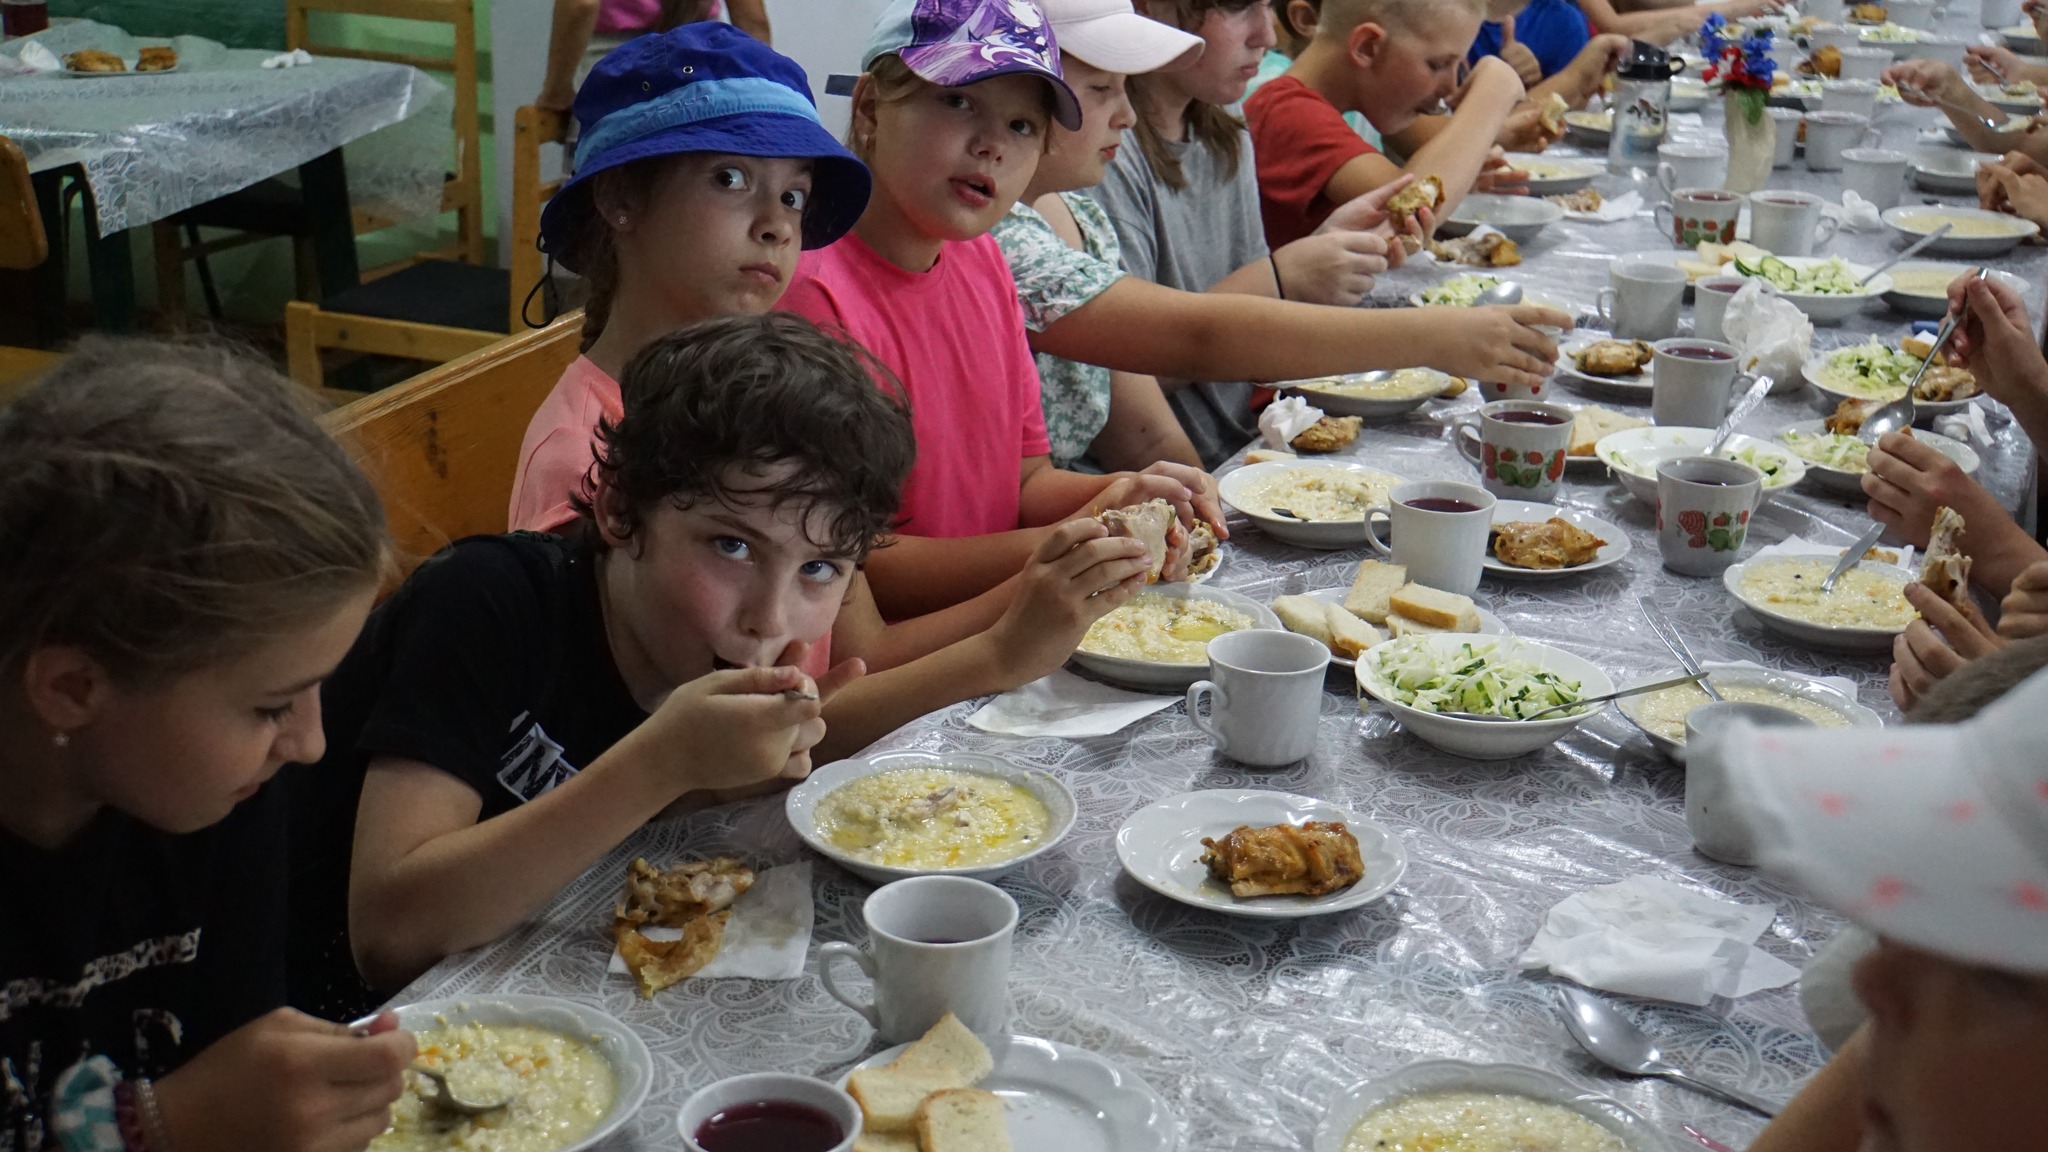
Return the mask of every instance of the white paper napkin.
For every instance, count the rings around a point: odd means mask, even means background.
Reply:
[[[967,718],[970,725],[985,732],[1022,737],[1056,737],[1079,738],[1110,735],[1179,701],[1180,697],[1130,692],[1086,679],[1063,669],[999,696]]]
[[[1265,442],[1269,447],[1280,449],[1288,448],[1293,439],[1315,425],[1323,416],[1322,410],[1313,406],[1300,396],[1287,396],[1270,403],[1259,417],[1258,426]]]
[[[62,71],[64,66],[59,58],[40,42],[32,41],[22,46],[17,56],[19,62],[33,72],[53,72]]]
[[[1770,926],[1775,914],[1770,906],[1744,905],[1705,896],[1658,877],[1638,876],[1569,896],[1551,909],[1542,928],[1519,962],[1524,969],[1542,968],[1592,988],[1701,1006],[1716,996],[1739,997],[1794,982],[1800,970],[1754,947],[1753,942]]]
[[[1823,213],[1839,220],[1844,228],[1854,231],[1872,231],[1886,227],[1875,204],[1852,190],[1844,189],[1841,205],[1823,205]]]
[[[1796,535],[1781,542],[1761,548],[1753,555],[1752,560],[1779,557],[1823,556],[1838,560],[1847,544],[1821,545]],[[1900,556],[1897,566],[1911,570],[1915,556],[1915,548],[1909,544],[1894,549],[1891,545],[1879,544],[1878,549],[1897,552]]]
[[[1760,281],[1750,281],[1730,299],[1723,317],[1724,339],[1737,348],[1741,370],[1774,377],[1773,394],[1795,389],[1803,385],[1802,366],[1811,354],[1813,331],[1811,320],[1789,301],[1765,294]]]
[[[1639,192],[1631,190],[1619,196],[1604,199],[1599,208],[1591,212],[1567,210],[1567,218],[1580,221],[1605,223],[1619,221],[1633,216],[1642,208],[1643,198]]]
[[[315,58],[304,49],[296,49],[289,52],[270,57],[261,62],[260,67],[266,69],[288,68],[313,64]]]
[[[755,884],[733,904],[719,953],[691,978],[746,978],[766,980],[789,980],[802,976],[814,918],[810,862],[766,868],[757,873]],[[664,941],[680,938],[681,930],[652,927],[643,930],[649,940]],[[614,950],[607,972],[631,977],[622,958]]]
[[[1971,403],[1956,412],[1937,416],[1933,422],[1934,431],[1954,439],[1973,442],[1981,446],[1988,446],[1992,441],[1982,405]]]

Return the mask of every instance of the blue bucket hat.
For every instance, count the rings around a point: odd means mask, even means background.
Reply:
[[[1056,122],[1071,131],[1080,128],[1083,119],[1078,100],[1062,76],[1059,51],[1050,20],[1031,0],[893,0],[880,16],[860,60],[864,72],[881,56],[896,53],[913,73],[933,84],[953,88],[1008,74],[1033,74],[1045,80],[1053,92]]]
[[[805,249],[827,246],[849,230],[864,212],[872,185],[868,169],[822,126],[802,67],[749,35],[721,22],[700,22],[637,38],[608,53],[593,69],[577,93],[574,108],[579,127],[573,175],[542,210],[541,249],[575,272],[580,255],[572,250],[577,228],[593,210],[589,180],[601,172],[643,159],[698,152],[813,159],[813,187],[803,219],[801,244]]]

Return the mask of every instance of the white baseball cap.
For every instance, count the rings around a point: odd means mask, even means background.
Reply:
[[[1039,5],[1053,27],[1062,51],[1101,70],[1129,75],[1184,68],[1194,63],[1206,46],[1202,38],[1136,13],[1130,0],[1039,0]]]
[[[1725,765],[1737,815],[1754,833],[1763,867],[1795,879],[1806,891],[1888,938],[1968,963],[2025,974],[2048,974],[2048,670],[2034,675],[1965,723],[1878,729],[1761,729],[1739,721],[1712,735],[1699,750]]]

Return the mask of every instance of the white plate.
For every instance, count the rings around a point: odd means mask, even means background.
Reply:
[[[1555,377],[1566,382],[1576,391],[1590,395],[1634,403],[1649,404],[1652,398],[1654,385],[1654,364],[1646,365],[1635,375],[1623,377],[1606,377],[1591,375],[1580,370],[1572,356],[1595,343],[1613,338],[1605,333],[1590,332],[1583,334],[1575,334],[1560,344]]]
[[[1997,33],[2002,39],[2006,47],[2017,53],[2025,55],[2048,55],[2048,47],[2044,47],[2043,43],[2036,29],[2030,24],[2020,24],[1998,29]]]
[[[865,878],[879,884],[918,875],[956,875],[989,881],[1010,871],[1053,847],[1069,832],[1077,816],[1073,793],[1059,780],[1042,770],[1027,768],[993,756],[961,752],[942,754],[910,751],[836,761],[816,769],[785,796],[785,814],[793,829],[812,849]],[[856,780],[886,772],[917,768],[945,768],[1003,779],[1031,793],[1045,805],[1050,820],[1047,835],[1038,846],[999,863],[957,868],[914,868],[879,864],[857,858],[820,837],[815,822],[816,807],[833,791]]]
[[[1565,117],[1565,137],[1568,142],[1592,150],[1604,150],[1610,145],[1612,116],[1611,111],[1592,111],[1580,110],[1567,113]]]
[[[1891,652],[1894,638],[1907,627],[1881,628],[1815,624],[1792,617],[1744,596],[1740,590],[1743,577],[1755,564],[1780,562],[1788,557],[1753,557],[1724,571],[1723,583],[1730,595],[1750,610],[1769,628],[1796,642],[1824,650],[1855,652]],[[1864,560],[1856,568],[1894,577],[1903,584],[1914,580],[1913,574],[1897,566]]]
[[[1481,622],[1478,635],[1505,636],[1512,634],[1499,617],[1484,607],[1474,603]],[[1349,591],[1349,587],[1312,590],[1306,594],[1319,601],[1342,605]],[[1331,665],[1348,671],[1355,668],[1355,661],[1332,652]],[[1373,626],[1384,634],[1386,629]]]
[[[1915,183],[1927,191],[1953,195],[1976,195],[1975,175],[1978,165],[1985,162],[1998,162],[2001,156],[1961,149],[1926,146],[1917,146],[1909,151],[1909,170]]]
[[[1504,156],[1510,168],[1527,171],[1531,174],[1526,186],[1531,195],[1539,197],[1576,191],[1586,186],[1597,176],[1605,172],[1605,165],[1598,161],[1561,158],[1509,152]]]
[[[1575,316],[1578,309],[1558,299],[1528,290],[1528,286],[1524,284],[1523,303],[1551,308]],[[1454,270],[1454,275],[1448,275],[1437,286],[1462,277],[1486,277],[1493,280],[1513,280],[1512,269],[1495,269],[1490,271],[1466,270]],[[1459,307],[1469,305],[1437,304],[1425,299],[1425,290],[1419,290],[1409,295],[1408,302],[1418,307],[1442,306]],[[1451,271],[1455,266],[1439,266]]]
[[[1095,654],[1078,649],[1072,655],[1073,662],[1108,681],[1127,687],[1142,689],[1184,689],[1208,674],[1208,661],[1192,664],[1168,664]],[[1280,629],[1279,620],[1263,604],[1237,593],[1193,584],[1153,584],[1139,594],[1210,600],[1252,617],[1256,628]]]
[[[2032,115],[2043,110],[2043,101],[2039,91],[2027,96],[2016,96],[2005,93],[1998,83],[1985,82],[1974,84],[1973,88],[1982,98],[2012,115]]]
[[[1866,499],[1860,484],[1864,472],[1839,469],[1803,458],[1806,468],[1806,478],[1817,488],[1836,496],[1860,502]],[[1974,475],[1979,469],[1981,462],[1976,452],[1966,443],[1931,431],[1916,428],[1913,434],[1915,438],[1951,458],[1966,475]],[[1798,422],[1780,430],[1780,437],[1787,432],[1817,434],[1824,431],[1824,420]]]
[[[1518,245],[1531,244],[1547,226],[1565,217],[1566,209],[1536,195],[1506,195],[1486,193],[1471,193],[1464,198],[1448,220],[1469,230],[1481,224],[1489,225]]]
[[[1824,294],[1779,291],[1779,297],[1792,303],[1817,324],[1839,322],[1861,310],[1865,304],[1891,290],[1892,280],[1889,274],[1880,273],[1855,294]],[[1827,262],[1828,257],[1773,257],[1796,269],[1803,269]],[[1861,278],[1873,272],[1875,265],[1845,262],[1851,276]],[[1741,275],[1732,262],[1723,268],[1729,275]]]
[[[1936,256],[1985,257],[2001,255],[2040,232],[2039,225],[2015,216],[1963,207],[1918,205],[1903,205],[1882,211],[1881,218],[1908,244],[1922,239],[1945,222],[1933,217],[1952,217],[1959,221],[1975,221],[1995,226],[2003,230],[1991,236],[1957,236],[1952,232],[1922,250]]]
[[[1706,85],[1698,80],[1681,76],[1673,79],[1668,107],[1669,111],[1681,113],[1698,111],[1704,107],[1709,95]]]
[[[1818,407],[1831,414],[1843,399],[1888,401],[1902,398],[1905,388],[1874,395],[1866,395],[1845,390],[1824,380],[1824,373],[1829,357],[1843,349],[1837,348],[1808,359],[1802,366],[1802,374],[1821,396]],[[1959,411],[1972,402],[1972,398],[1939,402],[1929,401],[1916,401],[1916,424],[1931,424],[1935,417]]]
[[[1929,318],[1943,318],[1947,311],[1946,283],[1977,268],[1973,265],[1932,261],[1909,260],[1895,266],[1892,272],[1895,286],[1884,297],[1885,303],[1896,311]],[[1921,271],[1938,273],[1944,282],[1941,290],[1931,293],[1907,289],[1906,275]],[[2027,294],[2032,287],[2025,279],[2008,272],[1993,270],[1990,278],[2006,284],[2016,292]]]
[[[1430,1060],[1409,1065],[1388,1076],[1354,1085],[1335,1099],[1313,1135],[1312,1152],[1343,1152],[1350,1132],[1365,1115],[1394,1100],[1414,1095],[1465,1092],[1518,1095],[1567,1108],[1617,1137],[1629,1152],[1668,1152],[1676,1143],[1669,1143],[1642,1116],[1611,1098],[1580,1087],[1544,1069],[1512,1064],[1479,1064],[1453,1060]]]
[[[2032,121],[2030,116],[2014,114],[2005,123],[1993,130],[2002,133],[2021,133],[2026,131]],[[1968,138],[1952,124],[1943,124],[1941,131],[1950,143],[1959,148],[1968,148],[1972,147]]]
[[[1560,518],[1606,541],[1592,561],[1576,567],[1551,570],[1520,568],[1506,564],[1495,557],[1490,549],[1483,562],[1486,571],[1498,577],[1540,580],[1576,576],[1612,565],[1628,555],[1631,545],[1626,532],[1615,524],[1586,512],[1549,503],[1497,499],[1492,522],[1496,524],[1523,521],[1543,522],[1553,517]]]
[[[638,1111],[649,1093],[655,1069],[647,1045],[621,1022],[596,1008],[554,997],[512,993],[485,993],[460,997],[417,1002],[396,1008],[400,1028],[414,1032],[446,1024],[526,1025],[560,1033],[591,1044],[612,1068],[615,1088],[613,1106],[585,1139],[564,1147],[559,1152],[578,1152],[602,1143]]]
[[[90,71],[80,71],[67,68],[60,73],[66,77],[82,79],[103,79],[138,76],[154,76],[167,75],[179,71],[183,64],[175,65],[168,69],[160,69],[143,72],[135,69],[135,61],[123,61],[128,65],[127,70],[120,72]]]
[[[1329,550],[1365,547],[1364,514],[1354,519],[1305,521],[1273,515],[1270,507],[1251,500],[1243,494],[1247,488],[1288,470],[1318,468],[1348,471],[1385,479],[1389,488],[1403,482],[1404,478],[1353,462],[1337,460],[1311,461],[1275,460],[1241,466],[1219,478],[1219,493],[1224,502],[1250,519],[1269,535],[1283,542],[1300,547]]]
[[[1174,796],[1138,810],[1125,820],[1116,835],[1116,850],[1123,867],[1141,885],[1181,903],[1229,915],[1265,919],[1298,919],[1353,909],[1381,898],[1399,882],[1409,862],[1404,846],[1391,832],[1352,810],[1316,799],[1267,790],[1206,790]],[[1317,897],[1286,895],[1238,899],[1211,877],[1202,862],[1203,838],[1220,838],[1243,824],[1260,827],[1285,823],[1297,826],[1310,821],[1338,821],[1347,825],[1358,840],[1366,876],[1349,888]]]
[[[1884,726],[1881,716],[1823,681],[1796,673],[1762,668],[1729,667],[1708,665],[1712,682],[1718,690],[1734,685],[1758,685],[1775,689],[1820,705],[1840,715],[1851,728],[1878,728]],[[1650,731],[1638,718],[1638,709],[1649,694],[1621,698],[1615,702],[1618,709],[1667,757],[1683,763],[1684,737],[1675,739]],[[1653,683],[1679,677],[1686,674],[1676,667],[1643,677],[1631,683]]]
[[[1358,416],[1372,421],[1395,418],[1417,409],[1438,395],[1455,377],[1432,369],[1417,367],[1401,370],[1402,372],[1422,374],[1436,383],[1434,389],[1412,396],[1393,398],[1372,397],[1322,390],[1319,385],[1356,380],[1373,373],[1364,373],[1288,382],[1276,386],[1284,393],[1300,395],[1312,405],[1334,416]]]
[[[1078,1047],[1039,1038],[1011,1035],[989,1046],[995,1067],[977,1086],[1002,1097],[1011,1144],[1014,1148],[1063,1152],[1168,1152],[1175,1146],[1177,1122],[1166,1103],[1146,1082],[1097,1054]],[[857,1064],[837,1081],[843,1089],[853,1071],[894,1062],[910,1045],[889,1048]]]
[[[1654,508],[1657,502],[1656,466],[1665,458],[1702,453],[1713,437],[1713,429],[1677,427],[1660,429],[1654,426],[1621,430],[1602,438],[1596,445],[1596,454],[1631,494]],[[1766,451],[1785,460],[1777,475],[1766,482],[1759,502],[1767,502],[1790,492],[1805,475],[1805,462],[1779,444],[1738,433],[1722,448],[1725,456],[1751,448]]]
[[[1580,714],[1528,721],[1493,721],[1466,719],[1419,710],[1391,700],[1391,689],[1369,658],[1359,662],[1356,671],[1359,688],[1389,711],[1409,732],[1430,745],[1455,755],[1484,760],[1506,759],[1534,752],[1560,739],[1605,708],[1605,704],[1593,704]],[[1610,677],[1594,664],[1562,649],[1509,636],[1494,642],[1499,654],[1524,661],[1579,682],[1583,697],[1599,697],[1615,691]],[[1472,641],[1470,636],[1434,634],[1405,639],[1454,652],[1459,644]]]

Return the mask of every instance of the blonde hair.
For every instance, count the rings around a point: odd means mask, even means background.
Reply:
[[[1126,88],[1139,115],[1135,128],[1141,153],[1156,177],[1177,193],[1189,186],[1178,157],[1153,124],[1147,110],[1159,103],[1159,85],[1165,82],[1159,73],[1128,76]],[[1245,121],[1222,107],[1198,101],[1189,103],[1183,117],[1190,141],[1214,152],[1221,159],[1224,178],[1234,179],[1241,161]],[[1260,0],[1166,0],[1173,10],[1171,23],[1186,31],[1195,32],[1212,9],[1237,14],[1255,5]]]
[[[13,673],[37,647],[73,645],[93,655],[117,681],[147,683],[236,657],[329,616],[349,594],[375,588],[390,563],[384,517],[373,485],[315,419],[310,394],[263,364],[221,346],[94,338],[0,414],[0,584],[0,672]]]
[[[1448,13],[1461,13],[1478,17],[1482,22],[1490,17],[1488,0],[1324,0],[1316,35],[1343,41],[1347,41],[1353,30],[1367,22],[1413,31],[1422,27],[1429,18]]]
[[[856,92],[855,108],[859,105],[858,96],[863,88],[873,90],[878,106],[902,102],[936,86],[911,70],[896,53],[890,53],[876,58],[862,76]],[[873,136],[861,137],[856,123],[850,122],[848,128],[847,148],[859,159],[872,167],[874,147]],[[1042,85],[1044,111],[1048,130],[1040,134],[1041,147],[1049,146],[1056,105],[1049,85]]]

